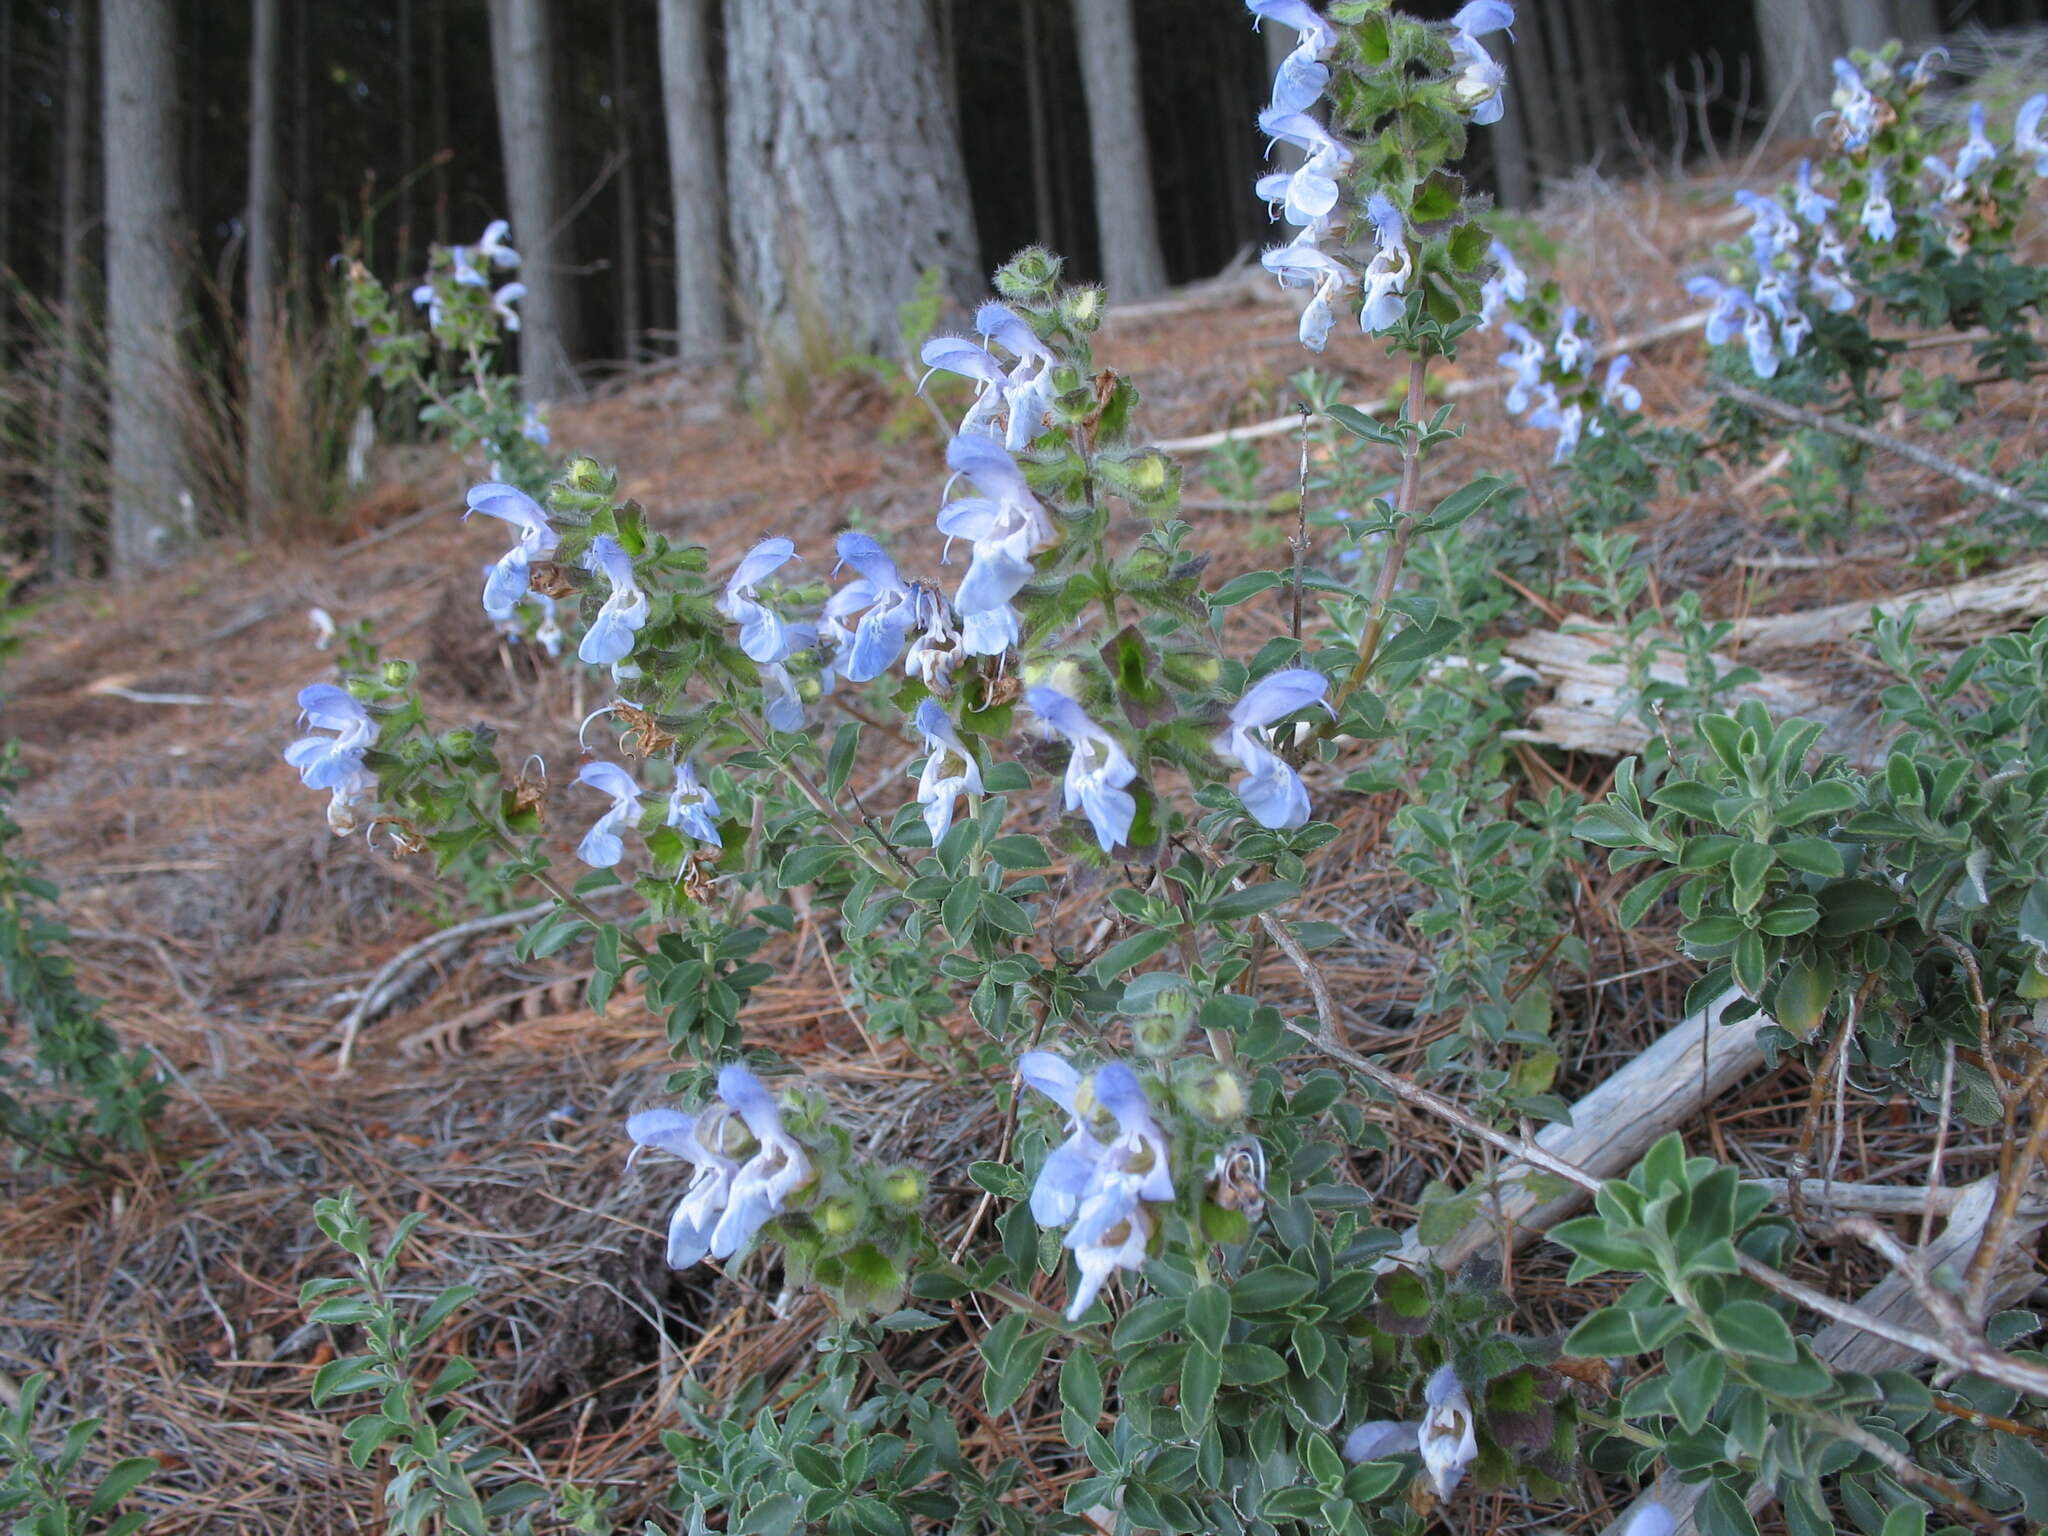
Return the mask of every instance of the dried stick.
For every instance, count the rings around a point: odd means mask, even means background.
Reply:
[[[1714,380],[1715,390],[1753,410],[1777,417],[1783,421],[1878,448],[1933,471],[1983,495],[2037,516],[2048,518],[2048,503],[2037,502],[1999,481],[1924,448],[1879,431],[1783,402],[1736,384]]]
[[[359,1033],[371,1014],[386,1006],[417,966],[438,950],[474,935],[526,923],[556,908],[552,899],[512,911],[483,916],[438,931],[402,949],[372,975],[340,1027],[340,1043],[334,1073],[337,1078],[349,1074],[353,1050]]]

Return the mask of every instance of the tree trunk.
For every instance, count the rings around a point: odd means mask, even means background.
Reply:
[[[446,11],[450,0],[428,0],[430,11],[430,83],[429,132],[432,143],[432,177],[434,210],[433,241],[445,246],[451,242],[450,201],[447,167],[449,140],[447,101],[447,56]]]
[[[90,298],[90,270],[87,247],[92,214],[90,136],[91,131],[90,82],[92,10],[90,0],[72,0],[64,49],[64,114],[60,197],[59,356],[52,438],[51,507],[51,566],[57,576],[75,575],[79,569],[87,485],[85,463],[88,414],[85,320]]]
[[[527,290],[521,304],[520,358],[525,399],[540,404],[558,397],[570,383],[568,348],[569,300],[560,258],[567,248],[566,232],[555,230],[562,211],[554,133],[552,63],[546,0],[492,0],[490,15],[491,44],[513,243],[523,256],[519,275]]]
[[[1039,0],[1022,0],[1023,67],[1033,195],[1033,240],[1050,248],[1058,248],[1053,199],[1044,74],[1038,15]]]
[[[246,348],[244,440],[245,495],[251,526],[269,527],[275,494],[272,453],[276,430],[270,387],[270,357],[277,306],[274,247],[277,195],[276,157],[278,0],[252,0],[252,27],[246,227]]]
[[[706,0],[659,0],[661,71],[673,211],[677,354],[683,362],[700,362],[716,356],[726,339],[723,281],[723,212],[717,118]]]
[[[620,341],[620,357],[628,366],[637,360],[642,333],[639,208],[634,129],[636,115],[627,39],[629,8],[622,0],[614,0],[611,19],[611,103],[614,128],[614,153],[617,159],[617,313]]]
[[[409,278],[413,272],[413,237],[416,219],[416,182],[419,172],[415,109],[415,25],[413,0],[399,0],[397,15],[397,57],[400,177],[397,189],[396,269],[401,278]]]
[[[1159,241],[1142,100],[1142,82],[1131,0],[1075,0],[1078,41],[1089,124],[1097,225],[1103,277],[1113,300],[1126,302],[1150,296],[1165,287],[1165,266]]]
[[[1932,0],[1890,0],[1890,35],[1898,36],[1909,45],[1931,44],[1943,35],[1939,6]]]
[[[835,332],[840,345],[895,355],[899,305],[914,294],[922,271],[937,268],[963,301],[980,290],[979,258],[956,125],[947,109],[927,0],[808,0],[803,6],[726,0],[728,185],[744,191],[733,199],[731,223],[740,291],[758,330],[754,341],[787,349],[799,332]]]
[[[1781,119],[1783,133],[1794,138],[1809,133],[1812,119],[1828,107],[1832,89],[1831,62],[1845,47],[1834,0],[1754,0],[1754,12],[1761,50],[1764,84],[1773,104],[1789,96],[1789,107]]]
[[[12,173],[15,167],[12,130],[14,111],[15,73],[15,9],[9,5],[0,16],[0,164]],[[9,365],[14,301],[10,273],[12,187],[0,187],[0,375],[4,375]]]
[[[107,0],[103,40],[109,370],[112,408],[110,468],[112,570],[125,580],[169,559],[190,522],[180,512],[183,451],[177,405],[182,396],[177,332],[185,258],[176,157],[174,0]]]
[[[1509,210],[1530,207],[1535,199],[1535,177],[1532,169],[1526,120],[1528,112],[1543,107],[1527,94],[1527,83],[1517,77],[1515,52],[1504,36],[1495,36],[1482,43],[1507,67],[1506,98],[1501,120],[1483,130],[1492,158],[1496,193],[1500,206]]]

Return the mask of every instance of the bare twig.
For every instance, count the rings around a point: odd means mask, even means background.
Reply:
[[[1739,385],[1716,380],[1711,387],[1742,405],[1784,421],[1880,449],[1936,472],[1976,492],[2039,517],[2048,518],[2048,503],[2037,502],[1999,481],[1924,448],[1872,428],[1845,421],[1781,401]]]

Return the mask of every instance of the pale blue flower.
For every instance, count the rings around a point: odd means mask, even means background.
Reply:
[[[2048,92],[2030,97],[2020,108],[2015,120],[2013,149],[2020,155],[2034,157],[2034,174],[2038,177],[2048,177],[2048,134],[2042,133],[2043,116],[2048,113]]]
[[[1584,409],[1577,401],[1561,403],[1555,387],[1546,383],[1536,391],[1535,405],[1526,418],[1526,425],[1532,428],[1555,431],[1558,435],[1554,449],[1552,464],[1562,463],[1574,453],[1581,439],[1585,424]]]
[[[1592,363],[1595,349],[1590,338],[1579,330],[1582,315],[1576,306],[1567,306],[1560,317],[1558,333],[1552,349],[1560,369],[1567,377],[1585,372]]]
[[[960,433],[994,435],[994,420],[1005,404],[1003,389],[1008,381],[1007,371],[995,355],[977,343],[964,338],[947,336],[929,339],[920,349],[920,358],[927,368],[917,387],[921,393],[934,372],[945,371],[973,379],[978,386],[974,402],[956,430]]]
[[[1244,767],[1248,774],[1233,786],[1248,813],[1265,828],[1295,828],[1307,821],[1310,807],[1307,792],[1295,770],[1271,749],[1272,727],[1280,720],[1318,703],[1327,706],[1328,681],[1322,674],[1302,667],[1273,672],[1248,689],[1230,712],[1227,731],[1216,740],[1216,750]]]
[[[1265,251],[1260,264],[1279,279],[1282,286],[1313,286],[1315,291],[1301,318],[1298,333],[1301,344],[1317,352],[1322,351],[1334,321],[1333,301],[1356,282],[1355,275],[1341,262],[1317,248],[1314,239],[1320,231],[1312,228],[1303,232],[1292,244]]]
[[[1832,66],[1837,83],[1832,99],[1842,132],[1842,148],[1851,151],[1860,150],[1868,145],[1876,130],[1879,104],[1853,65],[1845,58],[1836,58]]]
[[[1476,125],[1490,125],[1500,120],[1504,110],[1503,89],[1506,71],[1477,38],[1499,30],[1512,29],[1515,8],[1504,0],[1472,0],[1451,19],[1453,31],[1450,42],[1457,76],[1452,91]]]
[[[677,765],[675,780],[669,795],[663,823],[713,847],[723,847],[716,821],[720,811],[717,800],[698,780],[692,760],[686,758]]]
[[[803,729],[806,717],[803,701],[788,668],[780,662],[759,663],[757,667],[764,689],[763,715],[766,722],[776,731],[795,732]]]
[[[1450,19],[1451,28],[1476,36],[1484,36],[1496,31],[1507,30],[1511,41],[1516,9],[1510,0],[1470,0]]]
[[[917,590],[920,626],[905,655],[904,674],[921,679],[930,691],[941,696],[949,694],[951,674],[966,654],[961,633],[954,625],[950,604],[936,592],[920,586]],[[998,654],[1015,644],[1018,638],[1013,629],[1007,636],[1001,637],[1001,649],[986,654]],[[1004,610],[1014,619],[1014,610],[1006,606]]]
[[[790,626],[771,608],[759,600],[758,585],[796,555],[793,541],[779,536],[759,541],[739,562],[717,604],[719,611],[739,625],[739,646],[755,662],[781,662],[803,643],[801,626]]]
[[[338,685],[321,683],[302,688],[297,699],[302,721],[315,732],[332,731],[332,736],[313,734],[294,741],[284,750],[284,759],[299,771],[305,787],[332,790],[346,783],[362,766],[363,754],[377,736],[376,726],[360,702]]]
[[[1136,801],[1125,787],[1136,778],[1136,770],[1120,744],[1090,718],[1073,699],[1053,688],[1040,685],[1025,690],[1025,704],[1070,745],[1071,753],[1064,777],[1065,810],[1083,810],[1105,854],[1112,852],[1127,839],[1135,817]]]
[[[577,851],[578,858],[593,868],[612,868],[624,857],[624,846],[617,830],[622,826],[636,825],[641,812],[638,785],[625,770],[610,762],[594,761],[583,766],[575,782],[594,788],[612,799],[611,807],[602,814],[580,842]]]
[[[1108,1277],[1118,1269],[1142,1271],[1153,1229],[1152,1216],[1143,1206],[1134,1203],[1122,1208],[1102,1203],[1078,1217],[1063,1243],[1074,1252],[1078,1278],[1066,1316],[1069,1321],[1078,1321],[1094,1303]]]
[[[1640,390],[1626,382],[1625,376],[1633,364],[1629,354],[1623,353],[1616,356],[1610,361],[1602,389],[1602,400],[1616,411],[1626,414],[1639,411],[1643,403]]]
[[[948,446],[947,460],[956,475],[966,475],[980,495],[953,500],[941,507],[936,524],[947,537],[970,539],[974,554],[953,601],[964,622],[963,643],[970,654],[1002,654],[999,650],[976,649],[1006,636],[1014,642],[1016,623],[1009,602],[1032,577],[1031,552],[1054,538],[1050,520],[1005,448],[985,437],[958,436]]]
[[[1855,307],[1856,299],[1854,292],[1840,275],[1827,267],[1817,263],[1808,275],[1808,285],[1821,300],[1825,308],[1834,313],[1843,313]]]
[[[1883,165],[1874,165],[1870,168],[1868,193],[1859,220],[1867,238],[1880,243],[1889,243],[1895,239],[1897,232],[1896,220],[1888,196],[1888,179]]]
[[[1509,322],[1502,327],[1502,334],[1517,344],[1515,349],[1499,354],[1497,361],[1514,375],[1514,379],[1504,403],[1511,414],[1520,415],[1529,408],[1533,392],[1543,383],[1542,377],[1548,354],[1546,346],[1519,322]]]
[[[1378,246],[1363,275],[1364,298],[1361,313],[1361,328],[1368,333],[1379,333],[1399,323],[1405,311],[1405,286],[1413,271],[1403,215],[1383,193],[1376,191],[1367,199],[1366,213]]]
[[[521,318],[511,306],[526,295],[526,285],[516,281],[501,286],[492,295],[492,308],[505,330],[517,333],[521,328]]]
[[[558,606],[555,599],[547,594],[531,593],[531,599],[540,606],[542,616],[534,635],[534,640],[544,648],[552,660],[560,657],[565,637],[559,622]]]
[[[1049,1153],[1034,1185],[1030,1201],[1033,1218],[1043,1228],[1063,1227],[1075,1217],[1105,1149],[1084,1126],[1075,1104],[1082,1076],[1067,1061],[1051,1051],[1027,1051],[1018,1060],[1018,1073],[1024,1082],[1050,1098],[1070,1115],[1068,1139]]]
[[[1448,1499],[1478,1456],[1474,1417],[1467,1395],[1450,1365],[1443,1365],[1432,1374],[1424,1388],[1425,1411],[1419,1421],[1372,1421],[1358,1426],[1345,1438],[1344,1455],[1354,1462],[1379,1460],[1419,1450],[1438,1500]]]
[[[1779,321],[1779,342],[1786,356],[1791,357],[1797,356],[1805,341],[1812,335],[1812,325],[1803,311],[1795,307]]]
[[[1337,36],[1334,27],[1303,0],[1245,0],[1255,17],[1254,28],[1259,31],[1262,21],[1269,19],[1297,30],[1297,47],[1284,58],[1276,74],[1271,103],[1275,110],[1285,112],[1305,112],[1319,99],[1329,80],[1329,68],[1322,62],[1336,46]]]
[[[1695,297],[1711,300],[1713,306],[1706,323],[1705,335],[1709,345],[1718,346],[1728,344],[1740,330],[1745,313],[1752,307],[1748,295],[1742,291],[1708,276],[1700,275],[1687,280],[1686,291]]]
[[[1773,378],[1779,366],[1778,352],[1770,315],[1752,304],[1746,311],[1742,328],[1752,370],[1761,378]]]
[[[1999,148],[1985,132],[1985,103],[1975,99],[1970,105],[1970,135],[1956,154],[1956,175],[1959,180],[1966,180],[1999,158]]]
[[[1288,143],[1304,151],[1304,162],[1293,171],[1268,174],[1256,183],[1255,192],[1270,205],[1278,205],[1287,223],[1312,228],[1332,213],[1340,196],[1336,176],[1349,166],[1353,158],[1351,149],[1333,137],[1320,123],[1304,112],[1269,108],[1259,114],[1258,126],[1270,139]]]
[[[864,533],[849,531],[839,534],[836,544],[840,564],[853,566],[859,578],[835,593],[824,608],[827,630],[844,637],[837,659],[839,670],[851,682],[866,682],[884,674],[901,654],[909,630],[916,617],[916,596],[877,541]],[[844,621],[856,613],[862,615],[850,633]]]
[[[1810,159],[1803,158],[1799,163],[1794,191],[1795,209],[1800,219],[1813,226],[1823,225],[1832,210],[1837,206],[1837,200],[1827,196],[1814,187],[1812,180],[1812,165]]]
[[[550,446],[551,438],[550,431],[537,405],[529,402],[525,408],[524,420],[521,430],[521,436],[534,445],[545,448]]]
[[[924,808],[923,815],[933,846],[940,844],[951,825],[957,800],[963,794],[979,796],[984,791],[979,767],[960,737],[949,715],[935,700],[929,698],[919,704],[914,721],[923,738],[926,759],[920,775],[916,799]]]
[[[451,248],[452,276],[455,283],[462,286],[488,287],[487,260],[484,267],[479,267],[469,247],[458,245]]]
[[[636,1147],[628,1159],[629,1169],[643,1149],[654,1148],[688,1159],[698,1170],[670,1222],[667,1261],[672,1269],[687,1269],[708,1256],[724,1260],[748,1246],[761,1229],[812,1176],[807,1153],[786,1130],[773,1096],[748,1068],[736,1063],[721,1070],[715,1098],[695,1117],[673,1109],[646,1110],[629,1117],[626,1128]]]
[[[442,325],[445,312],[436,287],[430,280],[416,286],[411,296],[416,306],[427,308],[430,327],[436,329]]]
[[[522,258],[509,244],[509,222],[499,218],[488,224],[473,252],[475,256],[487,262],[489,266],[501,269],[509,269],[518,267]]]
[[[651,603],[635,581],[633,562],[614,538],[601,534],[592,540],[583,558],[584,569],[604,574],[612,590],[579,645],[578,657],[589,666],[622,663],[634,647],[638,630],[647,622]]]
[[[1670,1509],[1660,1502],[1650,1501],[1637,1510],[1624,1527],[1619,1536],[1672,1536],[1676,1529],[1676,1518]]]
[[[1496,240],[1491,243],[1490,254],[1497,267],[1482,286],[1482,315],[1479,329],[1488,329],[1508,304],[1519,304],[1526,301],[1529,281],[1527,274],[1517,263],[1511,251],[1501,242]]]
[[[1055,398],[1055,358],[1022,318],[1000,303],[991,301],[980,305],[974,321],[977,331],[1012,354],[1015,359],[1000,388],[1008,414],[1005,445],[1013,453],[1027,448],[1043,430],[1045,416]]]
[[[1467,1396],[1452,1367],[1445,1365],[1434,1372],[1425,1386],[1425,1412],[1418,1431],[1420,1453],[1439,1499],[1448,1499],[1478,1455],[1473,1413]]]
[[[470,487],[466,497],[468,512],[480,512],[508,523],[518,532],[515,544],[495,565],[487,577],[482,600],[484,610],[492,619],[505,620],[530,588],[530,562],[552,557],[560,541],[538,504],[523,491],[509,484],[490,482]]]
[[[1334,27],[1305,0],[1246,0],[1247,9],[1255,16],[1254,31],[1262,30],[1262,22],[1269,19],[1295,29],[1302,42],[1310,45],[1318,55],[1325,55],[1335,48],[1338,38]]]

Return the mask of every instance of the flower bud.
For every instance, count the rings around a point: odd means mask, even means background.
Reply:
[[[1091,285],[1074,290],[1066,296],[1062,304],[1063,317],[1073,329],[1090,333],[1099,326],[1106,308],[1106,295],[1101,287]]]
[[[922,1203],[926,1192],[925,1177],[917,1170],[906,1166],[892,1169],[879,1180],[879,1196],[890,1205],[906,1209],[915,1207]]]
[[[443,732],[439,739],[440,748],[445,755],[457,759],[468,758],[477,748],[477,734],[472,728],[456,727]]]
[[[416,665],[409,660],[395,659],[385,661],[382,665],[381,677],[384,686],[389,689],[403,689],[411,684],[416,674]]]
[[[1130,1019],[1134,1043],[1139,1051],[1155,1058],[1165,1058],[1176,1051],[1194,1023],[1200,1004],[1194,988],[1182,977],[1172,972],[1154,972],[1140,977],[1126,988],[1121,1009]]]
[[[859,1224],[861,1213],[860,1202],[843,1195],[835,1195],[819,1203],[813,1213],[813,1218],[819,1230],[830,1240],[842,1239],[852,1234]]]
[[[564,479],[569,490],[580,494],[610,496],[615,493],[617,482],[616,474],[608,470],[596,460],[588,456],[579,456],[569,464]]]
[[[1244,1086],[1233,1072],[1206,1058],[1191,1057],[1175,1064],[1174,1091],[1177,1102],[1186,1110],[1215,1125],[1230,1125],[1242,1120],[1247,1104]]]
[[[995,289],[1003,298],[1022,302],[1041,301],[1050,296],[1050,291],[1060,277],[1062,260],[1043,247],[1027,247],[996,271],[994,278]]]

